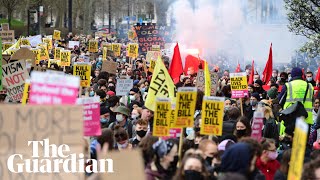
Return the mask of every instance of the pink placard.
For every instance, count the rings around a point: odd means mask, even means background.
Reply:
[[[44,105],[63,104],[75,104],[78,96],[80,82],[79,77],[61,74],[57,74],[45,72],[33,72],[31,78],[30,92],[29,99],[29,104],[40,104]]]
[[[232,98],[240,98],[249,97],[248,94],[248,90],[232,90]]]
[[[171,128],[170,131],[170,136],[162,137],[162,139],[167,140],[165,139],[174,138],[179,138],[181,134],[181,128]]]
[[[77,100],[77,104],[82,104],[83,106],[83,117],[84,121],[83,126],[84,132],[84,136],[100,136],[102,132],[101,133],[100,114],[100,108],[99,97],[87,97],[85,98],[80,98]]]
[[[254,140],[255,139],[260,142],[262,138],[262,134],[263,122],[263,117],[254,117],[253,120],[252,127],[252,131],[251,136]]]

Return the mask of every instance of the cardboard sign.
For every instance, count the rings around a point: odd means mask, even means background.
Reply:
[[[25,38],[21,38],[20,46],[21,45],[26,45],[31,46],[29,39]]]
[[[9,23],[2,23],[1,26],[2,31],[9,31],[10,30],[9,27]]]
[[[138,57],[139,54],[138,53],[139,45],[135,43],[132,43],[128,44],[128,56],[132,58],[134,58]]]
[[[255,139],[260,142],[262,138],[262,132],[261,134],[264,125],[263,123],[264,115],[263,111],[261,112],[257,110],[256,109],[253,116],[252,127],[252,131],[251,136],[254,140]]]
[[[241,73],[230,73],[230,79],[232,94],[232,98],[241,98],[248,97],[248,90],[247,77],[245,72]]]
[[[53,47],[52,43],[52,39],[50,38],[43,38],[43,42],[47,44],[48,45],[48,49],[51,50]]]
[[[205,70],[199,69],[197,74],[196,85],[197,89],[199,89],[199,90],[204,92],[205,86],[205,76],[204,71]]]
[[[54,54],[54,59],[61,60],[60,56],[61,54],[61,50],[65,50],[64,49],[59,47],[55,47]]]
[[[2,69],[1,67],[0,70],[0,91],[4,90],[3,89],[2,76]],[[2,67],[2,51],[0,54],[0,66]],[[0,49],[2,49],[2,40],[0,36]]]
[[[210,74],[211,78],[210,76],[211,84],[211,91],[210,95],[213,96],[215,96],[217,91],[219,77],[217,73],[215,72],[211,72]]]
[[[34,61],[35,57],[34,53],[30,50],[27,48],[21,48],[15,52],[11,57],[11,60],[32,60],[32,62]]]
[[[22,99],[24,87],[25,80],[29,78],[29,75],[26,66],[26,62],[23,60],[19,60],[21,61],[16,61],[2,66],[2,71],[3,85],[6,86],[7,90],[7,94],[10,100],[14,102],[20,101]]]
[[[48,60],[49,59],[49,55],[48,51],[47,46],[46,44],[43,44],[39,46],[40,52],[40,59],[43,60]]]
[[[1,37],[3,42],[10,42],[14,43],[15,41],[14,34],[14,30],[10,30],[6,31],[0,31],[0,37]]]
[[[60,40],[61,38],[61,31],[57,30],[54,30],[53,37],[52,39],[55,40]]]
[[[60,53],[61,66],[70,66],[71,62],[71,51],[69,50],[61,50]]]
[[[114,56],[119,57],[121,53],[121,44],[119,43],[113,43],[112,45],[112,49],[114,53]]]
[[[40,62],[41,58],[40,53],[41,55],[41,49],[37,48],[33,48],[30,50],[34,53],[35,57],[35,65],[38,65]]]
[[[112,74],[116,74],[117,67],[117,63],[112,61],[106,60],[104,60],[102,64],[102,71],[105,71]]]
[[[98,41],[96,40],[90,40],[89,43],[89,52],[94,53],[98,52]]]
[[[146,60],[147,62],[156,61],[160,55],[161,58],[161,52],[155,51],[148,51],[146,56]]]
[[[28,161],[21,161],[24,160],[31,159],[31,167],[38,169],[44,166],[44,169],[47,169],[46,162],[50,161],[51,162],[57,158],[45,157],[44,148],[40,143],[44,143],[43,140],[47,139],[48,144],[52,144],[56,146],[56,148],[64,144],[69,146],[70,151],[63,151],[64,155],[68,156],[67,158],[59,157],[58,159],[66,160],[71,158],[70,154],[76,154],[77,160],[72,163],[66,161],[67,166],[71,171],[71,166],[76,167],[81,167],[78,155],[83,152],[82,125],[82,106],[32,106],[10,105],[2,105],[0,109],[1,124],[0,129],[1,134],[0,159],[0,180],[25,179],[62,179],[75,180],[84,179],[84,173],[64,173],[62,164],[59,164],[60,173],[27,173],[25,167],[22,168],[24,172],[18,173],[14,173],[9,170],[7,164],[9,157],[15,154],[22,154],[22,160],[16,155],[13,161],[13,167],[16,172],[18,169],[18,164],[23,165]],[[33,145],[38,147],[38,153],[39,157],[32,157],[34,152]],[[38,145],[31,143],[28,146],[28,141],[40,141]],[[51,146],[47,152],[51,157],[53,153]],[[33,161],[39,161],[39,167],[34,165]],[[53,164],[52,167],[50,166],[53,172]]]
[[[133,86],[133,80],[131,79],[117,79],[116,90],[116,95],[119,96],[123,96],[127,95],[131,88],[132,90]]]
[[[31,75],[31,83],[29,103],[32,104],[43,104],[47,105],[54,104],[75,104],[78,94],[80,83],[79,77],[75,76],[49,72],[43,72],[33,71]]]
[[[87,63],[75,63],[73,67],[73,75],[75,76],[79,76],[80,78],[80,86],[83,87],[90,87],[90,83],[91,69],[91,65]]]
[[[83,121],[84,119],[83,128],[84,132],[83,133],[84,136],[100,136],[101,134],[100,115],[100,98],[98,97],[88,97],[84,98],[78,98],[77,100],[77,104],[83,105]]]
[[[161,137],[164,136],[169,136],[170,124],[170,120],[169,118],[171,110],[171,106],[170,99],[166,98],[157,98],[156,103],[156,109],[154,115],[153,128],[152,135],[155,136]]]
[[[193,127],[194,125],[194,115],[196,102],[197,96],[197,89],[194,87],[183,87],[178,89],[176,105],[175,116],[175,120],[174,127],[176,128],[180,128]]]
[[[291,180],[300,180],[302,175],[304,159],[305,155],[306,144],[308,131],[308,125],[303,121],[305,120],[298,118],[300,119],[297,119],[294,132],[293,143],[289,169],[288,175],[288,179]]]
[[[224,109],[224,97],[223,97],[204,96],[202,106],[202,114],[201,123],[200,134],[205,135],[212,135],[221,136],[222,134],[223,123]]]
[[[160,45],[152,45],[152,51],[155,51],[160,52],[161,50],[161,49]]]
[[[78,41],[69,41],[68,48],[73,49],[74,49],[75,46],[79,46],[78,47],[80,46],[80,42]]]
[[[100,179],[103,180],[107,180],[105,179],[111,180],[115,180],[113,179],[120,180],[126,180],[130,179],[135,180],[146,180],[146,176],[145,174],[143,160],[142,156],[142,152],[135,150],[131,150],[125,151],[126,150],[119,152],[113,151],[115,152],[108,152],[108,153],[107,157],[113,160],[113,167],[114,173],[101,173],[100,175]],[[128,173],[123,173],[123,172],[127,172]]]
[[[173,31],[172,31],[170,26],[165,26],[153,24],[148,24],[144,25],[140,25],[134,26],[138,39],[139,43],[139,50],[140,52],[144,52],[151,51],[152,49],[152,45],[160,45],[161,49],[164,49],[165,44],[168,43],[172,42],[172,32],[175,32]]]

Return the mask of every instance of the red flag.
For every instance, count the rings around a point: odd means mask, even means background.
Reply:
[[[272,42],[270,46],[270,47],[268,60],[266,64],[265,68],[263,72],[263,77],[262,82],[263,80],[264,84],[266,84],[270,81],[272,74],[273,68],[273,64],[272,49]]]
[[[175,84],[179,82],[180,75],[183,73],[182,61],[179,49],[178,43],[177,43],[174,49],[174,52],[171,64],[170,65],[169,71],[168,71],[173,80]]]
[[[253,83],[254,77],[254,59],[252,62],[251,72],[249,77],[248,84],[253,84],[254,82]]]
[[[305,71],[303,67],[302,70],[302,79],[305,80],[306,80],[305,73]]]
[[[238,64],[235,71],[237,73],[241,71],[239,62]]]
[[[196,57],[192,55],[188,55],[187,57],[186,55],[185,62],[184,73],[187,74],[188,70],[188,68],[193,68],[194,72],[197,73],[199,68],[200,63],[201,64],[204,65],[204,61],[201,59],[198,58],[200,57]]]
[[[320,82],[320,66],[319,66],[317,71],[316,80],[315,80],[317,84]]]

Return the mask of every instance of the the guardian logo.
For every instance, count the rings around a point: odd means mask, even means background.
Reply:
[[[70,154],[70,149],[68,145],[64,144],[57,147],[55,144],[49,144],[49,139],[45,139],[42,141],[28,141],[28,146],[32,146],[32,159],[24,159],[23,154],[14,154],[9,157],[7,161],[7,166],[9,170],[13,173],[20,173],[24,172],[31,173],[60,173],[62,168],[65,173],[81,173],[85,172],[90,173],[113,173],[113,159],[103,159],[99,160],[91,159],[84,159],[84,154],[80,153],[77,157],[77,154]],[[39,156],[39,147],[43,146],[43,156]],[[92,164],[85,167],[85,164],[90,162]],[[107,168],[105,167],[107,163]]]

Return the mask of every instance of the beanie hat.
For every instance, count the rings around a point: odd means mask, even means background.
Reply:
[[[139,80],[134,80],[133,83],[133,85],[137,85],[139,82]]]
[[[259,93],[255,92],[250,95],[253,97],[254,97],[259,101],[260,101],[260,97]]]
[[[110,96],[108,97],[115,96],[115,93],[113,91],[108,91],[107,94],[108,95]]]
[[[302,77],[302,72],[301,68],[295,67],[291,70],[291,75],[292,79],[294,77]]]
[[[123,106],[118,106],[115,111],[116,113],[120,113],[125,115],[128,116],[129,116],[130,112],[130,111],[127,107]]]
[[[268,98],[269,96],[271,99],[275,99],[277,97],[278,93],[276,88],[271,88],[271,89],[267,91]]]
[[[110,113],[110,111],[107,107],[103,106],[101,106],[100,109],[100,115],[103,115],[107,113]]]

